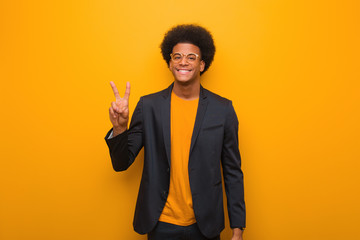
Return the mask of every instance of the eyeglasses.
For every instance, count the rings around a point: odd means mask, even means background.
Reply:
[[[194,63],[197,59],[198,57],[199,59],[199,55],[195,53],[190,53],[186,54],[180,53],[174,53],[170,54],[172,61],[176,63],[180,62],[183,58],[184,56],[186,60],[189,63]]]

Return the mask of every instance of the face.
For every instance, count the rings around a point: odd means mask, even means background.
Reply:
[[[199,47],[190,43],[179,43],[173,47],[172,53],[180,53],[185,55],[190,53],[194,53],[200,56],[195,61],[191,62],[187,61],[186,57],[183,57],[179,62],[175,62],[171,59],[169,63],[169,67],[174,77],[176,82],[182,84],[188,84],[196,82],[200,82],[200,72],[204,71],[205,62],[201,60],[201,55]]]

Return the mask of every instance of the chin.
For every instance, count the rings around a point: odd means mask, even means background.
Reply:
[[[179,79],[175,78],[175,82],[180,85],[184,86],[188,86],[193,84],[197,81],[196,80],[192,79],[186,79],[188,80],[183,79]]]

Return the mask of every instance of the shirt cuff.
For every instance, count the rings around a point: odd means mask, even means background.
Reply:
[[[114,138],[113,137],[113,130],[111,130],[111,132],[108,137],[108,139]]]

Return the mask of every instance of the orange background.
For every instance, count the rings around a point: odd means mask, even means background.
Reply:
[[[147,239],[133,232],[132,221],[141,174],[143,153],[128,171],[116,174],[112,169],[104,137],[111,125],[108,116],[108,107],[114,98],[109,83],[114,80],[122,93],[125,88],[125,81],[130,81],[132,85],[130,101],[132,111],[140,96],[163,89],[171,83],[172,77],[161,57],[159,47],[164,33],[171,27],[180,23],[198,23],[208,28],[214,35],[217,51],[213,65],[202,79],[205,87],[232,100],[240,121],[239,138],[245,176],[245,194],[248,214],[245,240],[277,240],[360,239],[358,225],[360,221],[359,167],[360,105],[360,47],[360,5],[358,0],[328,1],[246,0],[240,1],[170,0],[148,1],[4,1],[0,2],[0,102],[1,106],[0,179],[0,240],[38,239],[108,239]],[[228,222],[222,234],[223,239],[230,239],[231,231]]]

